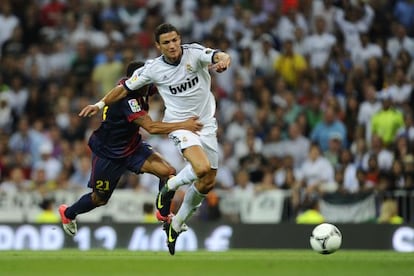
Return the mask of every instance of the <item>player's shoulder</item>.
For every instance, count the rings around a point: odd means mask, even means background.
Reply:
[[[145,71],[148,73],[152,72],[157,71],[157,67],[158,69],[161,64],[162,66],[162,58],[160,57],[156,57],[158,58],[150,59],[146,60],[144,66],[136,70],[139,70],[139,74],[140,74]]]
[[[188,44],[183,44],[182,47],[184,50],[197,51],[202,51],[207,48],[202,45],[198,43],[190,43]]]
[[[147,68],[151,68],[158,63],[159,63],[159,62],[161,59],[161,57],[156,57],[158,58],[150,59],[146,60],[144,64],[143,69],[145,68],[145,69]]]

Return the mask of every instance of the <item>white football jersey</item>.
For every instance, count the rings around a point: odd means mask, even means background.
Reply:
[[[216,106],[215,99],[211,91],[211,78],[208,69],[208,65],[213,63],[213,55],[216,50],[204,47],[198,44],[182,44],[183,54],[180,63],[176,65],[167,63],[162,56],[152,60],[147,61],[145,65],[134,72],[133,74],[125,83],[126,88],[130,90],[135,90],[147,84],[153,83],[157,88],[164,101],[166,107],[163,122],[176,122],[185,120],[195,115],[199,116],[200,120],[203,124],[208,124],[215,121],[214,117]]]

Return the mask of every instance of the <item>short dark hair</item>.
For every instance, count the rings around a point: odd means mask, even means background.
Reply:
[[[179,36],[180,34],[176,27],[171,24],[167,23],[162,23],[164,24],[161,24],[155,29],[154,36],[156,42],[159,43],[159,41],[160,35],[171,32],[176,32]]]
[[[144,62],[138,61],[133,61],[129,63],[127,67],[126,72],[127,77],[131,77],[134,71],[139,68],[143,66],[144,64]]]

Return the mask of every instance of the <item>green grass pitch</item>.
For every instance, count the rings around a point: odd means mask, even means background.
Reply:
[[[330,255],[321,255],[310,250],[232,250],[224,252],[209,252],[205,251],[187,252],[176,252],[176,256],[171,256],[166,252],[150,252],[119,250],[110,251],[100,250],[83,251],[73,250],[56,251],[0,251],[0,275],[40,275],[44,276],[53,275],[61,276],[66,275],[76,276],[89,275],[101,276],[106,275],[158,275],[178,276],[229,275],[245,276],[250,275],[278,275],[282,276],[297,275],[321,276],[338,275],[363,275],[390,276],[414,275],[414,253],[399,253],[391,251],[359,251],[341,250]]]

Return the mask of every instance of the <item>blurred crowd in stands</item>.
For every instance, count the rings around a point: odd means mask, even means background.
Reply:
[[[36,190],[44,194],[61,189],[69,190],[83,188],[87,185],[91,164],[87,140],[90,134],[100,123],[100,116],[85,119],[77,116],[82,107],[99,99],[125,74],[126,65],[133,60],[145,60],[159,55],[153,43],[153,30],[159,23],[168,22],[179,28],[184,43],[196,42],[228,52],[232,57],[232,66],[223,74],[213,74],[212,90],[216,97],[221,157],[216,189],[253,194],[270,189],[283,189],[291,191],[290,207],[297,214],[316,198],[326,193],[353,194],[363,192],[382,192],[414,188],[414,123],[413,118],[414,92],[414,0],[150,0],[1,0],[0,7],[0,192]],[[183,160],[173,145],[163,136],[150,136],[143,133],[146,139],[179,170],[183,165]],[[120,181],[119,188],[141,190],[155,193],[159,183],[149,176],[128,174]],[[155,121],[162,118],[163,104],[156,94],[151,100],[150,114]],[[213,191],[206,202],[216,207],[218,199]]]

